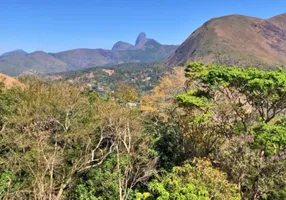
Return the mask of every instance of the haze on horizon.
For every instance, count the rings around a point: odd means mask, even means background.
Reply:
[[[140,1],[124,0],[120,1],[112,0],[98,0],[81,3],[74,0],[61,0],[54,2],[40,2],[36,0],[28,0],[24,2],[20,0],[1,0],[0,5],[1,9],[0,16],[1,31],[0,32],[0,54],[17,49],[23,49],[28,52],[32,52],[38,50],[43,50],[47,52],[56,52],[78,48],[101,48],[110,49],[115,42],[119,41],[125,41],[133,44],[136,37],[140,32],[144,31],[149,38],[153,38],[164,44],[180,44],[197,28],[203,23],[211,18],[232,14],[239,14],[264,18],[268,18],[285,12],[286,2],[281,0],[272,1],[270,0],[255,0],[251,1],[245,0],[232,2],[224,0],[213,1],[207,0],[198,1],[182,0],[165,0],[164,2],[151,0]]]

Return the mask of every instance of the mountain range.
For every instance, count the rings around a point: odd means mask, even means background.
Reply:
[[[9,52],[4,53],[0,56],[9,56],[17,54],[23,55],[27,55],[28,53],[25,51],[21,49],[19,49]]]
[[[165,45],[161,44],[155,40],[147,38],[145,33],[140,33],[134,45],[120,41],[115,44],[111,50],[103,49],[76,49],[55,53],[47,53],[43,51],[37,51],[32,53],[28,53],[23,50],[18,50],[5,53],[0,56],[0,72],[4,73],[11,76],[16,76],[25,73],[37,73],[41,74],[62,72],[67,71],[83,69],[96,66],[109,66],[123,63],[134,62],[154,62],[166,60],[175,50],[179,46],[175,45]]]
[[[180,46],[174,45],[165,45],[161,44],[155,40],[147,38],[145,33],[140,33],[133,45],[123,41],[119,41],[114,44],[111,50],[101,49],[76,49],[55,53],[48,53],[41,51],[37,51],[32,53],[28,53],[22,50],[18,50],[6,53],[0,56],[0,72],[13,76],[29,72],[43,74],[79,70],[96,66],[110,66],[124,63],[137,62],[158,62],[165,61],[169,67],[180,65],[184,65],[189,61],[199,61],[207,63],[213,63],[246,67],[269,68],[280,66],[286,66],[286,13],[267,19],[263,19],[240,15],[230,15],[212,19],[206,22],[189,36]]]
[[[267,19],[263,19],[239,15],[231,15],[212,19],[206,22],[189,36],[176,50],[168,59],[168,66],[183,65],[189,61],[201,61],[207,63],[214,63],[230,65],[234,65],[242,67],[250,67],[267,68],[277,66],[286,65],[286,13]]]

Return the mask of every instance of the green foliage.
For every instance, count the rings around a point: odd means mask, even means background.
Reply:
[[[115,91],[119,82],[128,85],[134,85],[138,91],[149,91],[158,84],[160,79],[160,75],[167,71],[165,64],[160,62],[158,63],[126,63],[118,65],[113,66],[99,67],[95,67],[77,71],[64,72],[45,76],[44,78],[49,80],[53,80],[53,77],[62,77],[61,80],[71,82],[76,85],[82,85],[92,89],[103,96],[110,91]],[[103,70],[114,70],[114,74],[110,75]],[[94,74],[91,77],[90,74]]]
[[[216,169],[214,169],[209,161],[203,159],[199,159],[192,163],[185,164],[181,167],[174,167],[170,173],[164,172],[163,171],[162,175],[151,181],[148,185],[149,193],[141,193],[137,194],[137,199],[157,199],[163,200],[172,199],[196,199],[200,200],[217,199],[241,199],[237,188],[235,185],[228,182],[225,174]]]
[[[285,181],[286,169],[285,156],[286,140],[285,135],[286,120],[285,116],[286,96],[285,70],[269,71],[212,65],[205,65],[201,63],[191,63],[186,69],[187,83],[184,87],[179,77],[162,79],[162,83],[154,89],[154,95],[148,95],[145,101],[153,101],[145,106],[145,110],[127,108],[121,104],[140,100],[140,94],[136,91],[152,87],[158,79],[157,75],[164,71],[159,63],[156,67],[146,64],[131,64],[112,68],[115,73],[109,76],[102,68],[91,68],[62,78],[70,79],[81,76],[80,80],[84,82],[94,78],[92,88],[102,80],[114,80],[111,84],[103,81],[109,89],[117,91],[103,100],[100,94],[64,83],[55,82],[47,83],[35,78],[22,78],[25,88],[0,89],[0,197],[4,199],[80,199],[95,200],[136,199],[141,200],[166,199],[262,199],[285,199]],[[97,76],[85,76],[91,73]],[[136,65],[138,69],[130,70]]]
[[[184,94],[179,95],[176,97],[179,104],[185,106],[191,107],[192,106],[201,108],[208,107],[212,104],[211,103],[206,96],[207,95],[203,93],[198,91],[193,91],[191,90]]]
[[[114,95],[119,101],[120,103],[137,102],[139,99],[139,94],[135,87],[131,85],[121,84],[120,83],[117,87],[116,91]]]
[[[264,200],[282,200],[286,199],[286,188],[284,188],[283,189],[272,191],[269,195],[265,195],[261,198]]]
[[[274,124],[275,125],[263,124],[259,127],[255,128],[254,133],[255,134],[254,139],[254,146],[257,148],[263,149],[265,151],[266,155],[272,155],[277,154],[282,151],[286,148],[286,126],[285,122],[281,124],[281,121],[279,121]]]
[[[180,134],[180,129],[179,124],[169,120],[168,123],[164,123],[156,124],[157,126],[155,127],[160,134],[160,136],[156,142],[155,144],[155,148],[159,154],[159,166],[167,170],[171,170],[175,165],[179,165],[186,160],[187,155],[186,154],[184,147],[184,139]]]
[[[118,172],[116,168],[116,159],[114,156],[106,160],[100,168],[91,170],[81,176],[80,175],[79,185],[78,183],[75,189],[75,193],[70,198],[76,199],[99,200],[114,200],[118,199],[116,194],[118,194]]]
[[[0,115],[3,117],[0,120],[2,123],[6,120],[7,122],[7,117],[12,114],[15,110],[15,105],[16,101],[17,100],[13,99],[14,94],[15,96],[16,89],[11,89],[7,91],[2,90],[0,85]]]
[[[277,157],[278,159],[270,157],[264,157],[262,151],[255,149],[251,148],[251,144],[253,140],[251,136],[245,136],[243,137],[236,137],[232,138],[223,144],[219,150],[219,152],[216,156],[216,160],[219,164],[220,168],[228,173],[232,180],[239,186],[241,193],[244,198],[265,198],[273,195],[273,191],[282,191],[285,186],[285,179],[286,165],[284,157]]]
[[[16,184],[16,178],[14,174],[10,172],[4,172],[0,173],[0,198],[2,199],[4,198],[6,193],[13,192],[15,190]]]
[[[243,68],[230,67],[215,65],[204,65],[200,63],[190,63],[186,69],[186,76],[191,78],[191,80],[196,80],[205,85],[209,86],[210,88],[217,87],[223,87],[234,88],[241,94],[245,95],[247,101],[254,107],[259,111],[259,114],[263,121],[267,123],[275,117],[279,113],[283,111],[286,107],[286,70],[284,69],[269,71],[265,71],[252,68],[242,69]]]
[[[229,177],[239,186],[240,194],[246,198],[255,199],[272,197],[274,191],[282,191],[285,186],[285,176],[286,172],[284,167],[285,163],[285,133],[286,87],[286,71],[282,69],[274,71],[265,71],[251,68],[245,69],[216,65],[205,65],[201,63],[190,63],[185,70],[188,78],[189,92],[177,96],[177,102],[182,110],[178,110],[177,115],[178,121],[184,129],[180,132],[185,151],[184,156],[188,152],[197,152],[201,148],[207,150],[203,155],[216,159],[220,168],[229,174]],[[215,138],[211,143],[218,145],[213,145],[210,152],[208,138]],[[192,144],[196,145],[188,151],[188,147]],[[192,156],[200,156],[203,154],[194,154],[188,153]],[[201,146],[197,144],[204,144]]]

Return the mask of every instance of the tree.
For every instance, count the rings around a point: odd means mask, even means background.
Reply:
[[[114,95],[116,99],[118,99],[120,103],[123,103],[134,102],[138,101],[140,96],[137,90],[134,86],[125,84],[119,84],[117,87],[116,91]]]
[[[226,97],[233,98],[231,92],[239,92],[239,97],[236,101],[239,106],[242,106],[248,103],[256,111],[264,122],[268,123],[280,113],[284,111],[286,107],[286,93],[285,89],[286,85],[286,72],[284,69],[269,71],[265,71],[252,68],[245,69],[215,65],[204,65],[200,63],[190,63],[186,69],[186,76],[190,78],[193,81],[197,81],[202,84],[204,88],[208,91],[215,88],[224,93]]]
[[[253,140],[252,136],[239,136],[231,139],[224,143],[221,147],[218,154],[216,156],[216,165],[220,167],[223,171],[227,172],[231,179],[237,184],[240,191],[242,197],[250,199],[266,199],[274,196],[274,193],[278,194],[280,190],[282,192],[285,187],[286,181],[285,183],[286,165],[285,158],[281,157],[264,157],[259,150],[251,148]]]
[[[216,169],[212,167],[211,163],[205,159],[196,159],[192,162],[187,163],[180,167],[174,167],[170,173],[163,172],[163,174],[150,182],[148,185],[149,193],[137,193],[137,200],[144,199],[157,199],[161,200],[178,199],[200,199],[204,200],[213,199],[241,199],[237,189],[236,185],[228,182],[226,174],[223,173]]]
[[[286,146],[286,123],[285,118],[275,122],[274,124],[262,124],[254,129],[254,142],[252,145],[256,148],[261,149],[265,154],[265,156],[272,156],[274,155],[280,157],[284,154],[284,150]]]
[[[174,67],[171,72],[165,74],[161,79],[160,83],[154,88],[150,94],[145,95],[142,99],[142,103],[140,107],[141,111],[142,111],[149,114],[150,115],[158,115],[158,117],[163,117],[165,121],[170,117],[169,114],[172,110],[174,110],[176,105],[174,103],[175,98],[177,95],[182,93],[186,91],[186,85],[185,87],[186,78],[184,78],[184,68],[182,67]]]
[[[186,86],[185,84],[186,78],[184,78],[184,67],[175,67],[169,72],[164,75],[161,79],[160,83],[153,89],[151,93],[147,94],[142,98],[142,102],[139,109],[143,112],[143,116],[142,116],[145,121],[145,125],[148,130],[148,132],[153,134],[156,141],[155,144],[155,149],[159,154],[159,158],[158,167],[162,167],[170,170],[174,166],[179,164],[186,159],[184,153],[183,137],[181,137],[181,132],[182,128],[177,120],[177,114],[178,106],[175,102],[176,95],[180,94],[186,91]]]
[[[9,171],[15,175],[20,183],[18,190],[12,193],[7,191],[6,198],[39,199],[60,199],[63,195],[64,191],[74,179],[78,172],[99,166],[113,150],[115,146],[115,140],[116,136],[109,132],[102,132],[103,123],[101,122],[96,109],[96,102],[90,103],[89,98],[84,95],[78,88],[72,87],[66,84],[47,84],[37,80],[27,80],[27,88],[24,90],[19,90],[7,91],[7,94],[12,94],[8,97],[14,102],[14,106],[9,116],[2,127],[0,144],[1,150],[0,171],[5,173]]]
[[[286,174],[283,165],[285,165],[284,153],[285,145],[285,126],[282,121],[285,116],[286,100],[286,71],[282,69],[274,71],[265,71],[251,68],[247,69],[215,65],[205,65],[201,63],[190,63],[186,69],[186,76],[189,77],[189,84],[193,85],[193,90],[181,95],[176,96],[179,105],[183,107],[187,114],[188,123],[193,133],[193,124],[196,123],[198,128],[197,137],[202,139],[203,143],[213,136],[216,138],[219,136],[219,145],[213,146],[212,152],[208,150],[208,156],[213,157],[218,162],[221,169],[225,170],[229,175],[238,185],[242,196],[246,198],[257,199],[263,198],[271,195],[273,190],[280,190],[285,187],[285,183],[282,181]],[[242,142],[238,142],[238,138],[243,138]],[[276,160],[274,164],[272,155]],[[208,144],[205,149],[209,149]],[[203,139],[206,135],[207,140]],[[194,143],[198,144],[199,140]]]
[[[157,162],[156,154],[152,149],[153,144],[151,138],[145,131],[137,111],[132,109],[123,108],[114,102],[107,102],[99,106],[98,109],[100,116],[104,123],[103,132],[108,132],[113,134],[111,135],[116,135],[116,142],[114,152],[105,160],[100,168],[94,169],[83,173],[82,180],[80,184],[76,187],[76,198],[85,199],[92,197],[102,199],[122,199],[120,200],[130,199],[133,190],[136,186],[146,182],[154,173]]]

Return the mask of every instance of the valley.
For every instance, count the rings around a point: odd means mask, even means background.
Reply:
[[[17,43],[32,49],[44,45],[51,48],[50,41],[58,49],[80,41],[96,41],[103,45],[113,44],[112,48],[79,48],[50,53],[41,50],[29,52],[20,49],[4,53],[0,57],[0,199],[7,200],[188,200],[286,200],[286,13],[266,18],[258,3],[245,2],[241,5],[233,1],[216,1],[203,6],[202,2],[179,1],[175,3],[145,0],[139,3],[118,1],[69,2],[41,2],[9,3],[0,14],[10,16],[3,20],[3,32],[7,31],[6,38],[10,38],[8,43],[3,42],[3,49],[13,45],[13,39],[20,38]],[[148,37],[142,31],[133,43],[126,42],[134,32],[146,28],[154,35],[160,35],[160,41],[178,41],[185,30],[191,30],[196,25],[194,31],[179,45],[166,45]],[[261,18],[235,14],[212,18],[214,14],[240,10],[243,14],[247,8],[249,13],[260,14]],[[114,37],[124,36],[127,40],[115,42]],[[197,28],[197,24],[207,16],[208,20]],[[93,35],[105,37],[95,40]],[[267,8],[274,6],[272,1]]]

